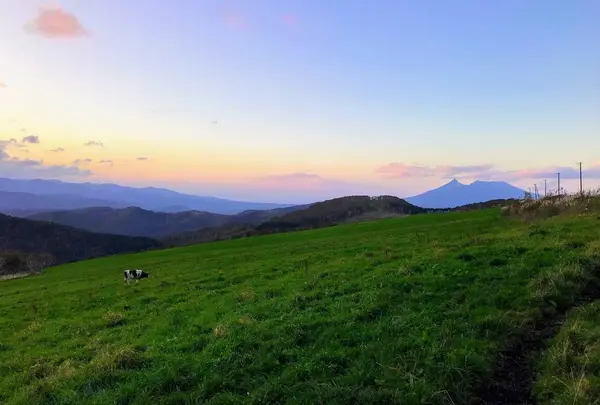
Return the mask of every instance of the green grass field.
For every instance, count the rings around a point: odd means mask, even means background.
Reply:
[[[498,354],[509,334],[530,320],[570,307],[584,287],[596,276],[592,261],[600,252],[600,221],[597,215],[569,215],[528,222],[502,217],[498,209],[463,213],[429,214],[285,234],[273,235],[99,259],[51,268],[39,276],[0,282],[0,401],[9,404],[255,404],[278,403],[301,404],[468,404],[478,388],[492,377]],[[151,273],[151,278],[125,287],[122,270],[141,267]],[[549,391],[560,395],[561,385],[542,380],[536,388],[547,399]],[[557,361],[544,360],[540,367],[552,374]]]

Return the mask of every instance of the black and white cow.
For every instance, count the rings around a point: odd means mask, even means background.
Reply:
[[[131,280],[136,280],[137,283],[140,279],[149,278],[149,274],[144,271],[139,269],[135,269],[131,270],[129,269],[124,271],[124,282],[128,283]]]

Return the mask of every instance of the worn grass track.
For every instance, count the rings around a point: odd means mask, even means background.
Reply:
[[[600,294],[596,294],[594,301],[576,308],[568,313],[556,336],[552,340],[538,365],[538,374],[533,391],[539,405],[600,405]]]
[[[10,404],[208,403],[373,404],[468,404],[493,374],[499,352],[504,348],[509,335],[551,308],[569,304],[579,293],[590,276],[583,260],[598,252],[599,220],[590,216],[567,216],[532,222],[502,218],[496,209],[476,212],[425,215],[223,242],[93,260],[50,269],[41,276],[0,282],[0,400]],[[125,288],[121,270],[139,267],[151,272],[151,278]]]
[[[594,255],[587,258],[582,258],[582,263],[578,264],[583,270],[573,286],[569,299],[565,299],[559,304],[553,301],[549,302],[551,306],[542,307],[542,313],[510,335],[505,343],[505,348],[499,353],[498,360],[492,376],[479,387],[471,402],[474,405],[534,405],[540,403],[539,399],[547,394],[550,398],[554,398],[556,394],[551,390],[543,391],[549,383],[545,380],[558,379],[558,376],[551,376],[549,370],[552,366],[558,368],[556,364],[546,365],[546,370],[540,374],[540,357],[563,326],[569,310],[600,300],[600,258]],[[573,387],[569,387],[571,396],[564,395],[557,404],[593,404],[589,400],[587,393],[582,390],[578,393]],[[555,355],[557,342],[550,349],[550,353]],[[578,402],[577,396],[582,396],[589,402]],[[536,383],[540,387],[537,394],[534,389]],[[543,399],[541,403],[553,403]],[[556,391],[565,391],[564,387]],[[600,399],[595,401],[600,405]],[[560,371],[565,374],[565,369]],[[557,361],[554,357],[551,361]]]

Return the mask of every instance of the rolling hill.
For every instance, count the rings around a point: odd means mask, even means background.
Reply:
[[[315,203],[304,209],[291,212],[258,225],[256,230],[297,230],[318,228],[351,221],[356,222],[367,220],[409,215],[427,212],[423,208],[413,205],[402,199],[392,196],[379,196],[375,197],[365,196],[348,196]]]
[[[44,212],[28,216],[28,219],[58,223],[94,232],[133,236],[157,237],[179,232],[191,231],[210,226],[219,226],[225,224],[230,220],[231,216],[197,211],[190,211],[175,213],[157,212],[146,210],[136,207],[130,207],[119,209],[104,207],[93,207],[75,210]]]
[[[220,404],[478,404],[573,404],[575,392],[579,404],[592,404],[597,398],[598,367],[597,310],[566,312],[580,303],[586,289],[598,285],[598,211],[577,215],[558,215],[549,220],[508,220],[496,209],[419,215],[258,237],[97,259],[51,268],[39,276],[1,282],[0,291],[0,402],[7,404],[103,404],[126,403],[153,404],[199,403]],[[122,268],[144,268],[152,277],[127,287],[122,281]],[[567,321],[558,341],[548,340],[560,330],[564,317]]]
[[[26,253],[43,253],[51,255],[54,263],[63,263],[116,254],[140,251],[157,248],[161,246],[159,242],[153,239],[141,237],[133,237],[93,233],[68,226],[14,217],[0,214],[0,252],[15,251]]]
[[[295,207],[280,208],[268,210],[249,210],[233,215],[227,215],[196,211],[190,211],[171,213],[145,210],[138,207],[130,207],[119,209],[104,207],[94,207],[75,210],[44,212],[28,216],[27,218],[40,221],[47,221],[67,225],[94,232],[133,236],[162,237],[167,235],[193,231],[209,227],[216,227],[228,225],[243,224],[255,225],[280,215],[304,208],[304,206],[293,206]]]
[[[247,221],[242,221],[214,227],[209,227],[192,232],[171,235],[162,239],[167,245],[179,246],[204,242],[284,232],[320,228],[351,222],[357,222],[425,213],[427,210],[413,205],[397,197],[389,196],[372,197],[368,196],[349,196],[324,201],[308,205],[301,209],[288,210],[288,213],[260,222],[255,225]]]
[[[48,203],[37,212],[59,209],[65,209],[104,206],[116,208],[135,206],[148,210],[174,212],[194,210],[223,214],[236,214],[246,210],[264,210],[289,207],[294,204],[259,203],[239,201],[180,193],[168,189],[152,187],[136,188],[107,183],[72,183],[55,180],[34,179],[30,180],[0,178],[0,191],[26,193],[49,197]],[[57,207],[55,200],[57,195],[63,196],[73,196],[77,206],[64,207],[64,201]],[[96,199],[101,195],[103,202],[92,202],[88,205],[80,205],[81,199]],[[17,205],[5,207],[5,210],[18,209],[22,208]]]
[[[406,201],[418,206],[426,208],[451,208],[493,200],[506,199],[518,199],[523,198],[525,191],[520,189],[505,182],[489,181],[476,181],[468,185],[461,183],[455,179],[439,187],[415,196],[406,198]]]

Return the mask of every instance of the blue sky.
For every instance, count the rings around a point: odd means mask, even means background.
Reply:
[[[0,175],[61,177],[60,166],[72,179],[74,166],[80,168],[80,178],[165,186],[228,197],[278,200],[326,198],[349,193],[391,193],[404,196],[441,184],[452,178],[505,180],[524,187],[540,182],[558,166],[575,167],[575,161],[585,161],[589,186],[600,186],[600,83],[600,1],[358,1],[288,0],[224,1],[93,0],[52,3],[0,0],[0,137],[10,158],[0,161]],[[41,143],[25,147],[6,141],[26,135],[38,135]],[[83,147],[92,140],[103,143],[101,147]],[[24,160],[41,162],[25,167]]]

